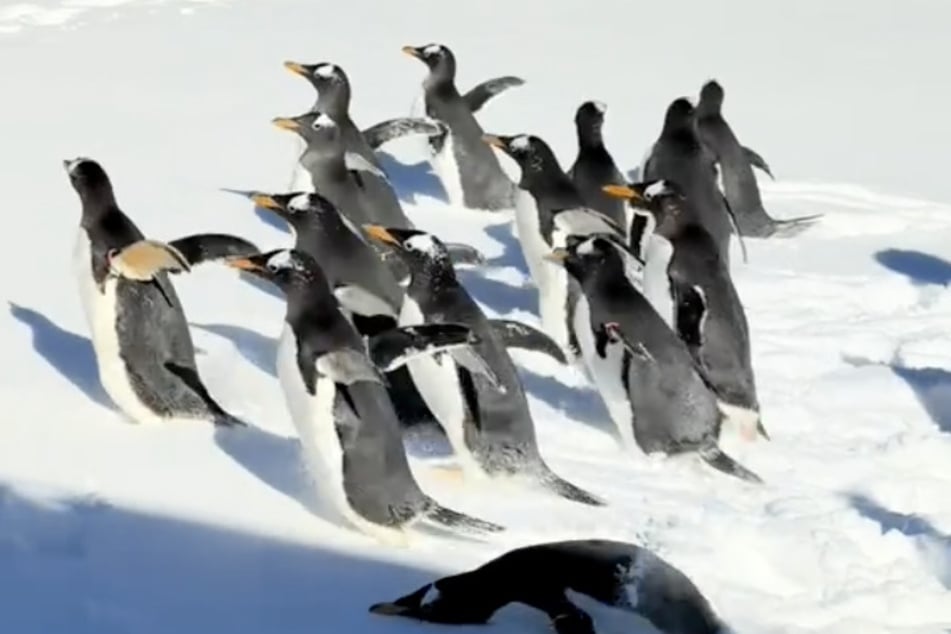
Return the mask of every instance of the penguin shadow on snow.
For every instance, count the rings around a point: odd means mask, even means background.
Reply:
[[[97,363],[91,341],[86,337],[66,330],[57,325],[40,312],[8,301],[10,314],[16,319],[30,328],[32,333],[32,344],[35,351],[41,356],[58,372],[91,400],[104,407],[114,409],[111,401],[103,389],[99,380]]]
[[[853,493],[846,496],[850,505],[863,517],[878,523],[883,536],[891,531],[897,531],[909,538],[922,540],[919,551],[933,566],[943,585],[951,589],[951,535],[943,533],[927,519],[914,514],[910,515],[894,511],[886,508],[874,500],[862,494]]]
[[[537,313],[537,292],[533,285],[515,286],[506,282],[486,277],[485,269],[499,268],[514,268],[527,280],[527,265],[519,242],[513,232],[511,223],[506,222],[486,227],[485,234],[502,245],[502,254],[487,259],[485,266],[472,269],[457,269],[457,274],[460,281],[475,299],[493,312],[503,316],[515,311]]]
[[[951,284],[951,263],[939,257],[918,251],[897,249],[887,249],[877,252],[874,256],[877,262],[886,268],[907,277],[911,282],[917,286],[935,285],[944,286]]]
[[[431,168],[429,161],[424,160],[411,164],[403,163],[387,152],[378,151],[377,155],[383,168],[394,188],[400,201],[404,203],[415,204],[419,196],[426,196],[445,203],[449,201],[441,182]]]
[[[555,377],[542,375],[534,372],[523,365],[517,365],[524,389],[529,395],[542,401],[568,418],[616,436],[608,411],[602,399],[596,390],[588,387],[574,387],[565,385]]]
[[[277,339],[263,335],[256,331],[231,324],[208,324],[190,323],[191,327],[206,331],[231,341],[241,356],[261,371],[272,376],[276,376],[276,357]]]
[[[330,631],[361,632],[383,627],[390,631],[410,631],[414,626],[380,625],[383,618],[368,612],[369,606],[431,581],[438,574],[431,570],[330,549],[208,523],[125,508],[86,498],[37,499],[8,485],[0,486],[0,557],[5,563],[0,583],[4,598],[0,629],[9,632],[69,632],[73,634],[101,634],[125,632],[151,632],[255,634],[277,631],[287,634],[310,634],[331,623]],[[56,609],[50,610],[41,597],[56,597]]]
[[[942,432],[951,433],[951,371],[942,368],[926,367],[917,368],[905,366],[896,355],[890,362],[877,361],[861,357],[845,356],[844,360],[854,367],[878,366],[887,367],[907,384],[924,410]]]

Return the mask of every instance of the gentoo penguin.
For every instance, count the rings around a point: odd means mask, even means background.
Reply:
[[[630,281],[625,273],[622,253],[616,245],[602,238],[569,236],[567,248],[555,249],[548,257],[554,264],[563,266],[581,285],[583,295],[575,310],[575,327],[584,360],[625,445],[635,443],[646,454],[658,452],[672,455],[695,451],[705,463],[720,471],[753,482],[760,482],[759,477],[725,454],[717,445],[723,416],[702,371],[684,342],[668,327],[643,295]]]
[[[601,631],[599,621],[575,603],[590,599],[604,606],[637,615],[665,634],[726,634],[729,630],[718,617],[704,596],[685,574],[649,550],[630,543],[591,539],[534,544],[512,550],[470,571],[436,580],[395,601],[375,604],[369,608],[370,613],[403,617],[439,624],[485,624],[500,609],[512,603],[520,603],[545,613],[557,634],[594,634]],[[630,632],[642,629],[632,622]]]
[[[286,298],[285,323],[278,343],[278,376],[293,423],[297,430],[307,465],[320,492],[337,512],[359,529],[386,542],[404,542],[404,530],[419,519],[478,532],[503,530],[498,526],[445,508],[421,491],[409,467],[392,404],[378,368],[370,360],[364,340],[341,311],[328,282],[315,259],[297,250],[278,249],[246,258],[225,259],[227,266],[252,273],[280,287]]]
[[[375,151],[383,143],[398,137],[413,133],[429,135],[439,133],[440,129],[432,122],[421,119],[404,118],[387,120],[363,132],[356,125],[350,116],[351,88],[349,79],[343,68],[333,63],[303,64],[288,61],[284,65],[290,71],[307,79],[319,95],[312,110],[326,114],[337,124],[345,150],[356,154],[375,167],[380,173],[369,173],[362,175],[367,195],[372,199],[379,220],[389,226],[410,227],[414,226],[404,212],[390,182],[383,176],[384,170]]]
[[[400,324],[451,322],[468,325],[480,340],[473,348],[500,380],[495,386],[483,376],[472,372],[457,355],[409,361],[408,366],[416,384],[430,408],[442,425],[464,472],[471,476],[516,475],[528,476],[562,497],[592,505],[604,505],[602,501],[554,474],[541,457],[537,444],[534,427],[524,392],[515,367],[505,348],[505,343],[480,308],[457,279],[443,244],[436,237],[420,231],[369,226],[365,229],[371,237],[395,249],[407,262],[411,273],[400,317]]]
[[[630,206],[648,211],[645,224],[632,223],[632,241],[643,245],[649,236],[651,251],[647,254],[645,272],[667,271],[667,280],[655,274],[645,280],[646,293],[657,311],[673,310],[663,316],[688,344],[703,367],[719,400],[720,407],[745,439],[755,439],[757,432],[768,438],[762,423],[751,357],[750,333],[744,308],[727,266],[709,233],[684,210],[689,202],[674,182],[661,181],[623,186],[607,186],[606,190],[613,195],[630,200]],[[683,326],[683,312],[691,313],[700,301],[705,306],[704,317],[698,324],[699,331]],[[657,246],[658,242],[667,244],[666,248]]]
[[[753,167],[758,167],[772,177],[769,167],[759,154],[741,145],[721,113],[725,92],[717,81],[710,81],[702,87],[696,110],[698,132],[704,144],[713,154],[718,164],[724,194],[734,214],[739,231],[743,235],[755,237],[784,236],[794,235],[804,230],[821,215],[806,216],[787,220],[777,220],[769,216],[763,206]]]
[[[607,105],[602,102],[596,101],[586,101],[577,109],[575,121],[579,150],[575,161],[568,173],[580,194],[586,206],[603,214],[622,227],[625,220],[624,203],[603,193],[602,187],[606,185],[623,185],[626,181],[605,146],[602,132]]]
[[[455,84],[456,62],[452,51],[446,46],[434,43],[419,47],[405,46],[402,52],[419,59],[428,67],[429,73],[424,81],[422,102],[427,116],[441,123],[445,128],[444,134],[429,136],[430,161],[446,192],[450,204],[471,209],[495,211],[514,207],[515,187],[501,167],[495,155],[482,141],[483,131],[473,113],[491,97],[510,87],[524,84],[523,80],[515,77],[504,77],[491,80],[479,85],[464,96],[460,94]]]
[[[74,264],[83,308],[90,330],[101,383],[114,403],[127,418],[140,423],[173,420],[200,420],[222,425],[245,424],[221,407],[209,393],[198,373],[194,348],[184,311],[167,272],[183,271],[196,263],[221,256],[257,253],[255,246],[239,238],[223,235],[193,236],[169,243],[167,248],[160,243],[147,241],[136,225],[119,207],[108,175],[98,162],[86,157],[63,161],[69,179],[81,202],[82,214],[74,255]]]
[[[717,184],[714,157],[701,143],[697,130],[694,108],[687,99],[681,98],[672,102],[667,110],[662,131],[659,138],[654,144],[640,172],[642,181],[668,180],[677,183],[687,198],[682,212],[702,225],[713,238],[725,261],[729,263],[729,250],[730,236],[733,232],[731,212],[725,199]]]
[[[552,266],[543,259],[554,247],[563,246],[566,235],[615,234],[623,241],[624,227],[613,223],[610,219],[587,208],[581,194],[563,170],[550,147],[539,137],[528,135],[504,136],[484,135],[484,142],[502,151],[517,163],[521,171],[515,215],[516,230],[530,274],[539,291],[539,314],[544,330],[577,362],[578,349],[572,330],[571,312],[579,291],[576,285],[563,270]]]

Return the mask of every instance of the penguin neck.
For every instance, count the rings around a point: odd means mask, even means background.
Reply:
[[[337,308],[336,299],[330,292],[325,280],[321,282],[323,287],[315,280],[308,284],[296,284],[287,290],[287,308],[285,320],[293,327],[306,323],[312,325],[316,322],[322,322],[327,320]]]
[[[344,153],[342,147],[334,149],[331,153],[326,148],[316,149],[312,143],[308,140],[308,145],[304,152],[300,158],[300,162],[309,172],[319,171],[330,175],[338,179],[346,178],[347,170]]]
[[[101,186],[94,189],[88,190],[83,193],[81,197],[82,211],[82,217],[81,224],[84,228],[88,228],[100,221],[108,215],[112,213],[121,213],[117,203],[112,189],[108,186]]]
[[[339,126],[344,125],[350,121],[349,112],[350,98],[349,93],[345,94],[337,94],[331,95],[318,93],[318,97],[312,110],[326,114]]]
[[[556,165],[543,164],[538,166],[523,170],[519,185],[523,189],[528,191],[539,200],[559,199],[567,195],[575,198],[576,191],[571,179]]]
[[[582,125],[577,125],[577,136],[579,148],[586,151],[595,151],[606,152],[604,145],[602,129],[600,125]]]
[[[454,270],[447,263],[439,262],[428,262],[424,264],[412,266],[410,272],[410,277],[406,292],[417,297],[421,294],[429,294],[458,285]]]
[[[663,131],[662,136],[667,139],[688,148],[697,148],[701,147],[697,133],[693,125],[689,124],[685,124],[676,127],[672,127]]]

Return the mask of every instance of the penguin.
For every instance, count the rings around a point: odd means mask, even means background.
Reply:
[[[351,88],[349,79],[343,68],[331,63],[303,64],[289,61],[283,65],[290,71],[305,78],[319,94],[312,110],[326,114],[335,122],[339,129],[345,151],[356,154],[378,170],[380,174],[374,173],[361,174],[367,194],[373,202],[379,221],[391,226],[412,228],[413,224],[403,211],[396,193],[388,179],[384,176],[385,172],[375,150],[384,143],[399,137],[414,133],[428,135],[441,132],[434,123],[422,119],[402,118],[384,121],[364,131],[360,130],[350,116]]]
[[[430,71],[423,83],[422,105],[426,116],[441,123],[445,129],[444,134],[429,136],[430,161],[445,190],[450,204],[475,210],[494,211],[513,208],[515,201],[515,187],[490,149],[481,140],[484,132],[473,114],[491,97],[511,87],[522,85],[525,81],[516,77],[501,77],[480,84],[465,95],[460,94],[455,84],[456,61],[451,49],[441,44],[434,43],[419,47],[403,46],[403,52],[422,61]]]
[[[539,295],[539,314],[545,332],[561,345],[571,359],[577,363],[579,353],[573,331],[571,312],[580,290],[564,271],[553,267],[544,261],[544,256],[557,246],[564,246],[564,236],[597,233],[605,235],[615,235],[623,242],[624,228],[602,215],[587,208],[578,189],[562,169],[549,145],[536,136],[522,134],[514,136],[484,135],[484,141],[491,146],[499,149],[517,163],[521,172],[515,216],[516,231],[532,278],[537,286]]]
[[[557,634],[594,634],[601,629],[595,619],[578,604],[586,598],[602,605],[644,619],[664,634],[728,634],[729,630],[697,587],[684,573],[648,549],[630,543],[595,539],[574,540],[533,544],[511,550],[470,571],[438,579],[395,601],[374,604],[368,609],[372,614],[403,617],[438,624],[484,624],[503,607],[513,603],[523,604],[545,613]],[[632,621],[630,631],[641,631],[641,625]]]
[[[421,490],[410,469],[392,405],[381,374],[368,355],[366,343],[342,312],[327,280],[316,261],[305,253],[292,249],[278,249],[244,258],[225,258],[226,266],[251,273],[280,287],[286,298],[286,312],[277,354],[278,376],[293,423],[298,433],[307,466],[325,501],[357,529],[386,543],[406,544],[406,530],[419,520],[477,533],[502,531],[502,527],[443,507]],[[411,355],[422,354],[427,347],[411,336]],[[463,329],[466,333],[461,342],[469,345],[469,329]],[[428,347],[433,351],[444,350],[445,346]]]
[[[602,187],[606,185],[624,185],[626,181],[605,146],[602,132],[607,106],[601,101],[586,101],[576,110],[575,121],[579,150],[576,158],[568,173],[580,194],[586,206],[603,214],[622,227],[625,220],[625,211],[623,202],[604,193]]]
[[[445,431],[464,473],[471,476],[520,475],[527,476],[561,497],[589,505],[605,505],[603,501],[556,475],[545,463],[538,449],[534,426],[523,389],[515,367],[505,348],[506,343],[456,277],[443,244],[435,236],[420,231],[369,226],[364,229],[369,236],[392,248],[408,262],[411,273],[400,317],[400,324],[452,322],[469,326],[481,342],[473,347],[499,378],[500,386],[493,385],[482,376],[472,372],[465,361],[457,356],[411,361],[408,366],[418,388]]]
[[[683,212],[700,224],[713,238],[725,261],[729,262],[730,233],[735,233],[732,212],[717,184],[714,157],[701,142],[698,134],[694,109],[687,99],[680,98],[673,101],[667,109],[662,132],[652,147],[640,172],[642,181],[668,180],[677,183],[686,196]]]
[[[99,162],[85,157],[62,161],[70,182],[80,200],[82,212],[74,253],[74,267],[84,314],[89,327],[100,379],[107,394],[126,418],[137,423],[151,423],[175,420],[203,421],[223,426],[245,425],[244,421],[226,411],[209,393],[198,372],[193,344],[184,311],[168,274],[188,271],[193,265],[222,256],[258,253],[255,245],[236,237],[222,234],[194,235],[166,244],[145,239],[138,227],[119,207],[110,178]]]
[[[698,132],[703,143],[713,154],[718,164],[724,194],[735,216],[739,231],[742,235],[754,237],[788,237],[802,232],[823,215],[819,214],[783,220],[773,219],[764,209],[753,167],[759,168],[773,179],[771,169],[758,153],[741,145],[722,113],[724,90],[717,81],[711,80],[702,87],[696,110]]]
[[[722,451],[717,444],[724,416],[702,370],[682,340],[666,325],[643,295],[628,279],[624,272],[623,255],[617,246],[602,238],[569,236],[567,248],[556,249],[547,257],[555,265],[563,266],[579,283],[583,292],[575,312],[576,328],[583,357],[616,426],[623,444],[628,447],[635,444],[646,454],[659,453],[670,455],[695,453],[708,465],[724,473],[757,484],[762,480]]]
[[[665,320],[688,344],[710,380],[722,411],[745,439],[754,440],[758,434],[769,440],[762,422],[751,355],[750,333],[745,310],[728,268],[709,233],[688,214],[684,212],[688,202],[677,184],[671,180],[606,187],[607,193],[629,201],[631,206],[647,212],[645,223],[632,223],[631,240],[642,245],[649,242],[652,251],[646,255],[645,294]],[[692,306],[702,301],[704,305],[704,320],[696,322],[688,317],[686,324],[697,324],[698,332],[691,326],[684,326],[683,313],[695,310]]]

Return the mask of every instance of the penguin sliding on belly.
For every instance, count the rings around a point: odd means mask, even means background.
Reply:
[[[575,282],[564,271],[552,266],[543,259],[554,247],[563,246],[566,235],[614,235],[620,244],[625,244],[623,225],[616,224],[609,218],[587,207],[579,191],[561,168],[551,148],[539,137],[528,135],[506,136],[486,135],[484,139],[486,143],[502,151],[517,163],[521,171],[515,217],[516,230],[528,267],[539,293],[539,314],[544,330],[577,362],[579,353],[573,329],[572,311],[580,291]]]
[[[548,257],[553,264],[563,266],[580,284],[584,295],[576,309],[576,328],[583,357],[625,444],[636,443],[645,454],[658,452],[672,455],[693,451],[707,464],[720,471],[751,482],[761,482],[760,478],[723,452],[717,445],[723,416],[717,406],[717,400],[702,370],[683,342],[664,322],[624,272],[623,252],[615,245],[600,237],[585,238],[570,236],[567,248],[554,250]],[[703,322],[703,309],[694,312],[695,321]]]
[[[596,101],[586,101],[576,111],[575,121],[579,150],[577,157],[568,173],[587,207],[603,214],[620,226],[624,226],[625,214],[623,202],[606,194],[602,188],[606,185],[623,185],[626,181],[604,145],[603,134],[604,119],[607,107],[604,103]]]
[[[427,403],[442,425],[464,472],[477,477],[484,475],[524,475],[564,498],[591,505],[604,505],[601,500],[554,474],[542,459],[538,449],[534,426],[523,389],[515,367],[505,348],[508,329],[500,329],[485,317],[478,305],[458,281],[442,243],[432,235],[418,231],[370,226],[365,229],[370,236],[396,250],[409,264],[411,275],[400,317],[400,324],[425,323],[459,323],[470,327],[480,341],[472,347],[498,377],[498,383],[489,380],[483,375],[472,371],[471,364],[459,356],[413,360],[408,366],[416,384]]]
[[[606,192],[629,201],[633,215],[630,236],[632,249],[641,250],[646,261],[644,282],[645,294],[667,323],[680,335],[703,368],[719,401],[720,408],[745,439],[753,441],[758,433],[768,439],[761,418],[752,361],[749,328],[745,311],[727,266],[709,233],[684,211],[686,201],[678,186],[670,181],[655,181],[624,186],[606,186]],[[703,319],[694,319],[698,305],[702,305]]]
[[[221,234],[195,235],[171,242],[167,245],[146,240],[136,225],[118,206],[110,179],[99,163],[86,157],[63,161],[70,180],[82,203],[82,215],[74,256],[74,265],[102,385],[114,403],[127,418],[140,423],[173,420],[199,420],[221,425],[245,424],[224,410],[208,392],[198,373],[193,344],[184,311],[167,273],[185,271],[195,264],[225,256],[258,253],[253,244],[239,238]]]
[[[376,168],[379,172],[361,174],[365,189],[372,200],[377,213],[378,221],[390,226],[412,228],[413,224],[405,214],[394,190],[375,151],[386,142],[411,134],[432,135],[442,132],[433,122],[416,118],[400,118],[384,121],[363,131],[359,129],[350,116],[351,88],[349,79],[343,68],[333,63],[302,64],[288,61],[284,65],[288,70],[306,79],[318,93],[318,98],[311,111],[324,113],[332,119],[339,128],[345,151],[354,153]]]
[[[495,211],[514,208],[515,200],[515,186],[502,169],[495,155],[482,142],[483,131],[474,114],[488,99],[507,89],[525,83],[520,78],[508,76],[489,80],[477,86],[464,95],[460,94],[455,84],[456,64],[455,56],[448,47],[434,43],[419,47],[405,46],[403,52],[422,61],[430,71],[423,83],[422,105],[426,115],[445,126],[444,134],[429,136],[430,161],[445,190],[450,204],[476,210]]]
[[[313,258],[300,251],[281,249],[249,257],[225,259],[225,265],[249,272],[280,287],[286,297],[285,323],[278,343],[278,377],[312,477],[324,499],[356,528],[385,542],[406,543],[405,530],[420,520],[473,532],[497,532],[503,528],[443,507],[421,490],[410,469],[392,405],[378,367],[368,357],[368,346],[343,314],[320,267]],[[468,345],[473,340],[467,328],[451,324],[442,329],[404,329],[396,338],[399,349],[394,353],[393,346],[374,346],[383,350],[389,369],[406,362],[407,357]]]
[[[374,614],[403,617],[438,624],[485,624],[502,608],[512,603],[524,604],[546,614],[556,634],[592,634],[603,631],[601,623],[576,603],[582,596],[610,609],[633,615],[647,621],[663,634],[725,634],[729,632],[700,591],[685,574],[649,550],[630,543],[590,539],[534,544],[512,550],[470,571],[436,580],[394,601],[372,605],[368,610]],[[643,625],[635,620],[625,624],[628,632],[641,631]],[[601,617],[599,606],[593,606],[594,617]]]
[[[717,160],[722,181],[723,192],[735,216],[740,235],[755,237],[788,237],[800,233],[821,217],[821,214],[782,220],[772,219],[764,209],[753,168],[757,167],[773,177],[768,165],[759,154],[740,144],[722,114],[724,90],[718,82],[710,81],[702,87],[696,110],[698,131],[704,144],[713,154]]]

